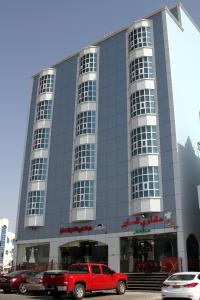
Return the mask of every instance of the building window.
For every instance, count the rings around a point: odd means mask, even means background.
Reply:
[[[10,240],[7,236],[7,243],[11,242],[10,241]]]
[[[159,182],[158,167],[152,167],[148,166],[150,167],[144,167],[136,169],[131,172],[131,199],[143,198],[148,197],[159,197]]]
[[[78,87],[78,101],[79,103],[89,101],[96,101],[96,82],[95,80],[92,80],[81,83]]]
[[[48,93],[52,93],[54,92],[55,76],[54,74],[49,74],[47,75],[41,76],[39,79],[39,88],[38,92],[39,94]]]
[[[130,63],[129,68],[129,73],[130,83],[131,83],[137,80],[148,78],[148,79],[153,78],[153,70],[152,61],[152,57],[148,56],[143,56],[145,57],[141,57],[137,58]]]
[[[76,135],[85,134],[94,134],[96,130],[96,111],[84,111],[86,112],[82,112],[77,115],[76,126]]]
[[[151,32],[150,27],[139,27],[141,28],[137,28],[130,32],[129,37],[128,35],[129,47],[129,51],[133,50],[134,49],[144,47],[148,47],[152,46],[151,39]]]
[[[41,101],[37,104],[36,121],[43,120],[50,120],[52,117],[52,100],[43,100],[45,101]]]
[[[131,117],[134,117],[139,115],[155,113],[155,103],[154,90],[152,89],[146,89],[142,90],[139,90],[130,95],[130,107]]]
[[[36,158],[38,159],[33,159],[31,162],[31,168],[30,177],[30,181],[36,181],[40,180],[42,181],[46,180],[47,172],[47,158]]]
[[[93,144],[84,144],[75,148],[75,157],[74,166],[74,170],[85,169],[94,169],[95,167],[95,145]]]
[[[131,155],[134,156],[139,154],[152,153],[156,153],[158,152],[157,141],[157,133],[156,126],[144,126],[136,128],[131,132]]]
[[[95,72],[97,69],[97,53],[89,53],[84,55],[80,58],[79,63],[79,75],[90,72]]]
[[[94,181],[92,180],[87,180],[85,181],[79,181],[74,183],[73,186],[73,208],[79,208],[77,207],[84,208],[89,208],[93,207],[94,197]]]
[[[40,149],[47,149],[48,147],[49,139],[50,129],[48,128],[41,128],[39,129],[38,129],[34,131],[33,144],[33,150]]]
[[[32,191],[28,193],[28,197],[26,213],[28,215],[42,215],[44,211],[45,192],[46,191]]]

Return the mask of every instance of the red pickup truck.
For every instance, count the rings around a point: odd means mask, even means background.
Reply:
[[[43,279],[43,283],[46,291],[51,293],[51,295],[56,297],[66,293],[72,294],[73,298],[77,300],[83,298],[86,292],[100,291],[105,290],[115,289],[117,294],[124,294],[126,290],[126,286],[128,281],[126,274],[118,273],[112,270],[108,266],[101,264],[88,263],[86,264],[74,264],[69,267],[69,270],[58,270],[48,271],[44,273]]]

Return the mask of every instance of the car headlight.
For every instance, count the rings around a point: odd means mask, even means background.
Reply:
[[[13,283],[14,282],[18,279],[16,278],[12,278],[10,281]]]

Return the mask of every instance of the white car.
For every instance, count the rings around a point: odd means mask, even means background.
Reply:
[[[163,300],[168,300],[177,298],[178,299],[183,299],[200,300],[200,272],[178,272],[180,273],[175,273],[169,277],[164,281],[163,286],[161,291],[162,297]]]

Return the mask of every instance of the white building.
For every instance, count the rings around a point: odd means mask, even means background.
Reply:
[[[14,247],[14,243],[15,235],[13,232],[9,232],[8,229],[9,222],[8,219],[4,218],[0,219],[0,270],[3,271],[9,271],[12,266],[13,257]]]

